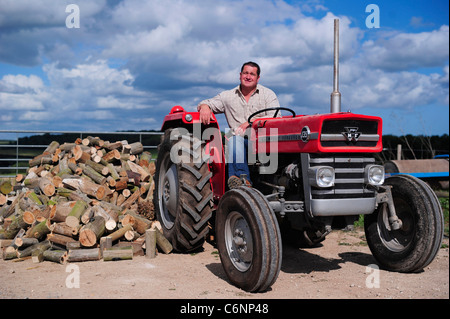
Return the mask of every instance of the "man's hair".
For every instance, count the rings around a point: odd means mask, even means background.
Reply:
[[[241,73],[246,65],[247,66],[256,67],[257,69],[257,75],[260,76],[260,67],[257,63],[251,61],[244,63],[241,68]]]

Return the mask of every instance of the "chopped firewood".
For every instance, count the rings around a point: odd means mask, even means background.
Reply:
[[[150,152],[144,151],[143,145],[139,142],[129,143],[125,141],[109,142],[96,137],[89,136],[83,139],[79,138],[74,143],[64,143],[52,142],[43,153],[31,159],[26,174],[18,174],[16,178],[0,180],[0,225],[1,257],[6,260],[12,259],[21,260],[29,258],[36,262],[50,261],[60,263],[94,260],[119,260],[130,259],[137,255],[144,255],[146,230],[149,230],[155,218],[153,200],[155,166]],[[156,256],[156,246],[167,254],[173,249],[161,232],[151,230],[153,235],[148,246],[154,251],[148,253],[152,256]]]

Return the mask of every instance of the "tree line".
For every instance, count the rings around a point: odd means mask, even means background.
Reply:
[[[379,158],[380,161],[385,161],[397,159],[397,146],[401,144],[402,154],[402,159],[430,159],[437,155],[449,154],[449,135],[445,134],[440,136],[410,135],[397,136],[393,135],[385,135],[382,137],[383,145],[383,151]],[[19,138],[19,144],[24,145],[48,145],[53,141],[57,141],[61,144],[65,142],[77,140],[76,139],[81,136],[77,133],[54,134],[46,133],[45,134],[28,136]],[[158,135],[127,135],[106,133],[104,134],[98,134],[101,139],[111,141],[122,140],[126,140],[130,143],[140,141],[145,145],[158,145],[160,141],[160,136]],[[17,142],[12,140],[9,144],[13,145]],[[137,131],[140,132],[159,132],[157,131]]]

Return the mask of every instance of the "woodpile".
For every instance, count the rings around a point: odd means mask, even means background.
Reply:
[[[155,218],[153,207],[154,174],[155,166],[151,159],[151,153],[144,151],[143,145],[139,142],[129,144],[127,141],[109,142],[96,137],[88,137],[71,143],[52,142],[43,153],[30,160],[27,174],[0,181],[0,246],[2,258],[6,260],[30,258],[35,262],[46,260],[61,263],[103,259],[104,261],[130,259],[134,256],[146,254],[150,258],[154,257],[158,248],[165,253],[171,253],[172,245],[165,239]]]

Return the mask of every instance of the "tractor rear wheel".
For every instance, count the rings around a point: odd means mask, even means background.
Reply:
[[[212,175],[208,167],[208,157],[204,152],[204,143],[190,134],[183,133],[177,129],[168,129],[165,133],[159,146],[156,165],[154,203],[157,219],[161,224],[165,237],[169,240],[176,251],[187,252],[195,250],[201,247],[209,230],[208,223],[212,215],[211,201],[213,196],[209,180]]]
[[[386,180],[385,184],[392,186],[392,193],[396,214],[403,224],[399,230],[392,230],[388,221],[388,208],[386,203],[381,204],[373,214],[365,216],[364,224],[367,242],[374,257],[382,267],[388,270],[402,272],[418,272],[431,263],[440,248],[443,236],[443,213],[439,202],[433,190],[424,182],[414,177],[407,175],[396,175]]]
[[[265,291],[276,281],[281,267],[282,253],[281,237],[277,221],[274,213],[266,199],[258,190],[244,186],[230,190],[224,194],[220,201],[216,217],[216,233],[217,245],[222,264],[229,280],[238,287],[246,291],[253,292]]]

